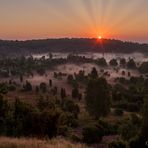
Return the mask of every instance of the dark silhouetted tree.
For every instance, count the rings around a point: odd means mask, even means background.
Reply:
[[[116,59],[111,59],[113,60],[109,60],[111,61],[109,62],[111,66],[118,66],[118,63]]]
[[[26,84],[24,86],[24,90],[27,91],[32,91],[32,86],[30,82],[26,81]]]
[[[148,140],[147,137],[148,139],[148,97],[146,97],[145,100],[143,110],[143,120],[142,124],[141,135],[142,139]]]
[[[36,93],[40,92],[39,91],[39,87],[37,85],[35,89]]]
[[[96,80],[90,80],[86,89],[86,97],[85,95],[86,105],[87,109],[90,114],[97,118],[98,117],[105,116],[109,113],[110,109],[110,93],[109,86],[106,80],[107,79],[101,78],[100,78]]]
[[[52,87],[52,80],[50,78],[49,82],[49,86]]]
[[[90,77],[94,79],[98,78],[98,73],[95,67],[94,67],[91,72]]]
[[[43,81],[40,85],[40,90],[45,93],[47,91],[47,87],[45,82],[44,84]]]
[[[105,59],[103,58],[99,58],[98,60],[97,58],[97,63],[99,66],[106,67],[107,65],[107,63]]]
[[[123,58],[121,59],[120,60],[120,66],[125,67],[126,65],[126,60],[127,59]]]
[[[61,99],[64,100],[62,99],[66,98],[66,90],[63,88],[61,88]]]
[[[20,75],[20,81],[22,84],[23,80],[23,75]]]
[[[137,68],[136,65],[135,61],[133,59],[129,59],[129,61],[127,63],[127,68],[132,69],[136,69]]]
[[[76,87],[72,89],[72,98],[74,98],[74,99],[79,97],[79,92],[78,87],[77,89]]]

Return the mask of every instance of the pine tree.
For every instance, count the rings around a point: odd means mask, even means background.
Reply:
[[[89,81],[86,91],[86,97],[85,95],[86,105],[87,109],[90,114],[97,118],[98,117],[105,116],[109,113],[110,109],[110,95],[109,86],[106,80],[107,79],[101,78],[100,78],[96,80],[93,79]]]

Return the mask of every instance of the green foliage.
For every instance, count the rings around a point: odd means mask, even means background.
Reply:
[[[109,148],[127,148],[127,144],[123,141],[121,140],[117,140],[119,141],[114,141],[109,144]]]
[[[115,109],[114,113],[116,114],[114,115],[121,116],[122,116],[124,112],[123,113],[123,109],[118,108],[116,109]]]
[[[46,72],[44,67],[39,66],[38,68],[37,66],[37,70],[36,70],[39,75],[43,76],[45,73]]]
[[[137,128],[130,122],[128,123],[126,123],[122,125],[119,129],[119,132],[124,140],[128,141],[130,138],[134,137],[137,133]]]
[[[39,87],[40,87],[40,90],[44,93],[46,93],[47,89],[47,87],[46,83],[44,83],[42,82]]]
[[[110,63],[111,66],[118,66],[118,63],[116,59],[111,59],[109,63]]]
[[[15,91],[16,90],[16,86],[14,85],[9,85],[8,88],[9,91]]]
[[[139,135],[136,135],[136,136],[130,139],[129,143],[129,147],[132,148],[147,148],[146,142],[148,141],[146,139],[142,139]]]
[[[63,88],[61,88],[61,99],[64,100],[62,99],[66,98],[67,94],[66,96],[66,90]]]
[[[82,140],[80,136],[76,134],[72,134],[71,136],[70,134],[70,139],[75,142],[82,142]]]
[[[123,67],[127,66],[126,65],[126,60],[127,59],[124,58],[120,59],[120,65]]]
[[[56,96],[57,94],[58,89],[59,88],[55,87],[51,89],[51,94],[52,92],[53,96]]]
[[[132,114],[130,118],[121,124],[119,128],[119,133],[124,140],[128,141],[132,138],[139,134],[140,129],[141,125],[141,121],[139,117],[135,114]]]
[[[4,100],[2,96],[0,94],[0,117],[5,116],[5,111],[6,113],[7,109],[8,102]]]
[[[148,73],[148,62],[144,62],[140,65],[139,70],[140,72],[144,74]]]
[[[107,82],[104,78],[100,78],[96,80],[90,80],[86,89],[86,94],[85,98],[86,102],[86,106],[89,113],[93,116],[97,118],[98,117],[105,116],[109,113],[110,109],[110,91],[109,86]]]
[[[23,87],[25,91],[32,91],[32,86],[30,82],[26,81],[26,83]]]
[[[76,87],[72,89],[72,98],[77,99],[75,98],[79,98],[79,92],[78,87],[77,89]]]
[[[68,83],[72,83],[74,79],[73,76],[74,75],[68,75],[67,78]]]
[[[47,135],[49,138],[53,138],[52,137],[57,135],[58,123],[58,121],[60,114],[61,113],[55,110],[47,110],[49,111],[44,111],[40,113],[37,115],[34,116],[36,117],[32,119],[35,119],[31,125],[36,126],[31,128],[31,129],[35,130],[32,132],[36,134],[34,135],[38,135],[43,137]]]
[[[78,124],[77,121],[74,117],[73,113],[67,112],[69,111],[65,112],[66,111],[62,112],[62,113],[59,119],[59,123],[62,125],[67,125],[69,127],[77,127]]]
[[[86,84],[87,80],[87,76],[85,76],[85,71],[81,70],[80,70],[78,74],[75,73],[75,78],[76,80],[85,84]]]
[[[40,92],[39,91],[39,87],[37,85],[35,88],[36,93]]]
[[[135,113],[132,113],[131,116],[131,122],[138,127],[142,126],[141,125],[141,121],[142,123],[141,117]]]
[[[107,65],[107,63],[105,59],[103,58],[99,58],[98,60],[97,58],[97,63],[99,66],[106,67]]]
[[[14,102],[9,105],[7,101],[4,100],[2,96],[0,96],[0,135],[13,136],[18,136],[16,137],[23,136],[32,136],[43,137],[48,136],[50,139],[58,134],[62,135],[66,135],[69,127],[77,126],[77,118],[79,111],[79,107],[71,100],[65,100],[64,102],[64,106],[60,108],[60,104],[55,100],[57,99],[49,99],[44,97],[40,97],[37,102],[37,107],[23,102],[18,99],[14,100],[16,101]]]
[[[66,136],[66,135],[68,132],[68,126],[64,125],[62,125],[58,127],[57,134],[59,135]]]
[[[143,113],[142,126],[140,135],[142,139],[148,140],[147,137],[148,139],[148,96],[146,97],[145,97],[143,109]]]
[[[8,91],[8,87],[6,83],[0,83],[0,94],[6,94]]]
[[[73,102],[73,101],[69,99],[65,99],[64,102],[63,106],[63,110],[69,112],[73,114],[76,119],[78,116],[79,111],[80,112],[79,106]]]
[[[41,110],[48,109],[46,108],[51,109],[55,108],[55,99],[51,98],[50,99],[47,97],[40,96],[37,101],[37,107]]]
[[[94,67],[91,72],[90,75],[91,78],[93,79],[97,79],[98,77],[98,73],[95,67]]]
[[[106,121],[99,119],[101,120],[99,120],[97,125],[102,127],[104,130],[104,135],[113,135],[118,134],[118,131],[117,130],[119,125],[117,124],[113,124]]]
[[[133,59],[129,59],[129,61],[127,63],[127,68],[132,69],[136,69],[137,68],[136,65],[135,61]]]
[[[8,114],[9,110],[9,105],[7,101],[3,99],[3,98],[0,94],[0,134],[4,134],[5,132],[5,120],[8,116],[9,112]]]
[[[51,52],[48,54],[50,61],[53,57],[53,54]]]
[[[23,75],[20,75],[20,82],[23,82],[24,78],[23,80]]]
[[[50,78],[49,82],[49,86],[52,87],[52,80]]]
[[[104,131],[102,127],[97,127],[94,125],[90,125],[84,128],[83,129],[82,136],[83,134],[83,142],[88,143],[86,144],[99,143],[101,141],[104,134]]]

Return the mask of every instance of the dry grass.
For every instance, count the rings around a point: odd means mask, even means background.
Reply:
[[[43,140],[22,138],[18,139],[20,138],[12,138],[4,137],[0,137],[0,148],[87,148],[87,146],[83,144],[73,143],[69,141],[59,138],[54,139],[50,140]]]

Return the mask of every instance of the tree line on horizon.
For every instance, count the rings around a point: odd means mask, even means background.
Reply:
[[[21,41],[15,40],[17,41],[0,40],[0,54],[3,55],[24,55],[34,53],[56,52],[93,52],[106,52],[125,53],[130,53],[137,52],[148,53],[148,44],[142,44],[130,42],[124,42],[119,40],[109,39],[102,39],[102,41],[100,42],[96,40],[98,39],[92,38],[93,39],[87,38],[64,38],[60,39],[47,39],[33,40]]]

